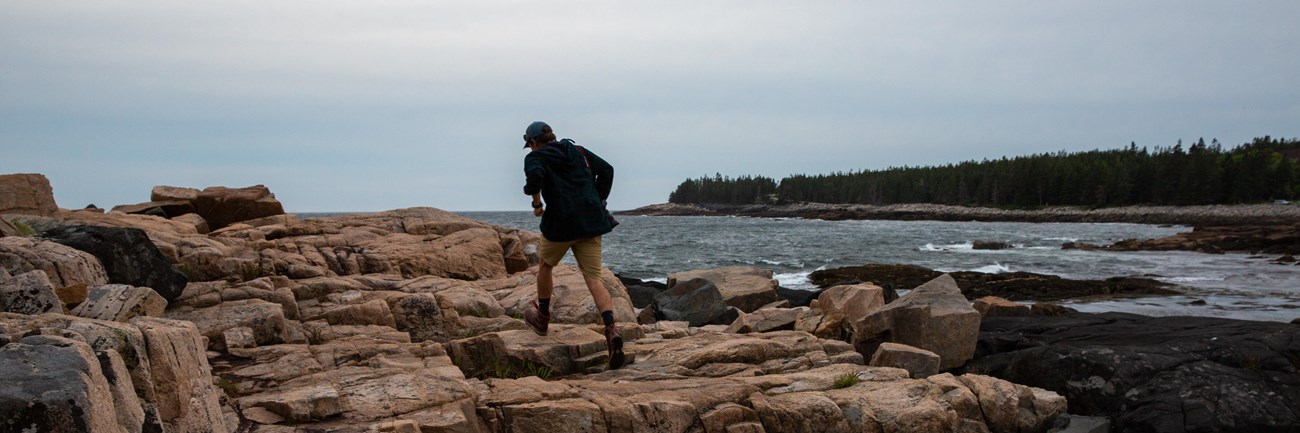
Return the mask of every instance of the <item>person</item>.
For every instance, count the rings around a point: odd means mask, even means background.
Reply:
[[[540,228],[543,238],[538,248],[537,299],[525,310],[525,322],[540,336],[547,336],[553,288],[552,271],[571,249],[603,322],[611,370],[624,364],[623,341],[615,325],[611,297],[601,277],[602,236],[612,231],[616,223],[606,210],[605,205],[612,188],[614,169],[610,164],[591,151],[577,145],[570,139],[558,140],[548,123],[537,121],[527,127],[524,134],[525,148],[532,149],[525,158],[524,170],[526,181],[523,193],[531,196],[535,216],[541,217]]]

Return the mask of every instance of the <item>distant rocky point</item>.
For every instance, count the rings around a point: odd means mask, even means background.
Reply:
[[[1132,206],[1109,208],[1087,209],[1068,207],[1051,207],[1035,210],[1019,210],[928,204],[905,204],[883,205],[804,203],[769,205],[674,204],[668,203],[647,206],[632,210],[615,212],[619,215],[778,217],[832,220],[868,220],[1004,221],[1009,222],[1116,222],[1150,224],[1200,226],[1253,225],[1290,225],[1300,220],[1300,206],[1288,204],[1219,205],[1173,207],[1169,206]]]

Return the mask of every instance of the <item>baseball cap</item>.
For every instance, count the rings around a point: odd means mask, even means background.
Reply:
[[[549,125],[541,121],[533,121],[527,128],[523,137],[526,142],[545,133],[546,130],[550,128]],[[524,147],[527,147],[526,143]]]

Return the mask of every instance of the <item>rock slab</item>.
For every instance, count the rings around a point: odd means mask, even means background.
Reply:
[[[52,216],[58,212],[58,208],[54,199],[51,186],[48,179],[44,175],[38,174],[7,174],[0,176],[0,214],[14,214]]]
[[[102,320],[124,322],[138,316],[162,316],[163,312],[167,306],[167,301],[150,288],[117,284],[111,284],[89,291],[85,302],[73,309],[72,314],[81,317]]]
[[[192,203],[196,212],[206,220],[211,228],[215,230],[243,221],[284,214],[283,206],[264,184],[241,188],[209,187],[198,193]]]

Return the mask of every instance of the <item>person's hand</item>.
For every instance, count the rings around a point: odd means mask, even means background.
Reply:
[[[540,208],[535,208],[533,209],[533,213],[535,217],[539,217],[543,216],[544,212],[544,209],[539,207]]]

